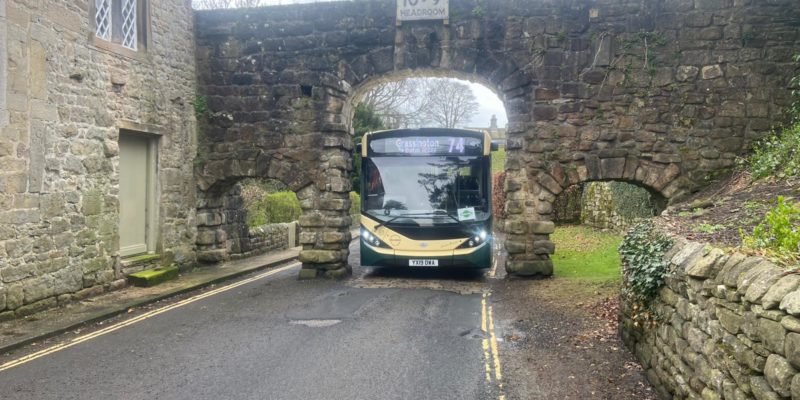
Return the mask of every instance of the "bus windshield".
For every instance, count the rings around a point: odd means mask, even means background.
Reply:
[[[366,159],[363,166],[364,188],[362,199],[362,210],[367,214],[383,222],[418,225],[458,223],[462,221],[485,220],[490,217],[488,177],[488,158],[476,156],[429,156],[427,157],[374,157]]]

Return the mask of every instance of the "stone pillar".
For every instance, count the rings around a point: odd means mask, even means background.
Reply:
[[[543,209],[552,208],[552,201],[548,199],[527,198],[537,193],[529,194],[522,190],[522,186],[519,180],[520,174],[507,175],[506,182],[507,199],[506,206],[507,215],[506,228],[507,237],[505,245],[508,255],[505,268],[509,275],[522,276],[550,276],[553,272],[553,264],[550,256],[555,252],[555,246],[550,240],[549,235],[554,232],[555,226],[552,221],[543,219],[541,215],[525,211],[525,204],[533,204],[535,209]],[[538,188],[538,183],[532,185]]]
[[[0,105],[0,128],[5,127],[9,121],[9,116],[7,106],[7,68],[7,47],[8,49],[7,36],[6,7],[6,0],[0,0],[0,79]]]
[[[326,278],[339,279],[350,276],[352,269],[347,263],[351,238],[350,229],[352,222],[349,212],[351,203],[349,195],[351,188],[350,180],[352,139],[346,132],[330,132],[324,139],[325,147],[316,184],[308,186],[297,192],[303,212],[299,220],[300,232],[300,243],[303,247],[299,258],[303,265],[299,275],[300,279]]]
[[[553,264],[550,257],[556,250],[548,235],[554,232],[555,225],[552,221],[552,205],[556,196],[541,183],[547,180],[539,170],[529,170],[530,166],[522,167],[522,137],[510,137],[507,146],[508,151],[506,168],[507,172],[505,185],[506,197],[506,224],[505,229],[507,236],[505,245],[508,255],[505,266],[509,276],[550,276],[553,272]],[[533,179],[529,178],[533,174]]]
[[[206,263],[212,263],[221,261],[227,259],[229,256],[227,245],[227,236],[225,232],[224,225],[226,222],[226,216],[224,208],[224,194],[217,194],[214,192],[201,192],[198,197],[197,223],[198,227],[196,243],[197,247],[197,258],[199,262]]]

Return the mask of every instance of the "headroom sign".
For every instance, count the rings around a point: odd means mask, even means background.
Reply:
[[[449,20],[449,0],[397,0],[397,21],[432,20]]]

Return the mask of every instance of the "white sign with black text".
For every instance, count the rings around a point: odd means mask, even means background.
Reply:
[[[445,20],[449,19],[449,0],[397,0],[397,21],[432,20]]]

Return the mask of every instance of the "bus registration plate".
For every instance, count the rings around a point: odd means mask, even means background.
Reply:
[[[409,266],[416,267],[423,267],[438,266],[438,260],[434,259],[413,259],[409,260]]]

